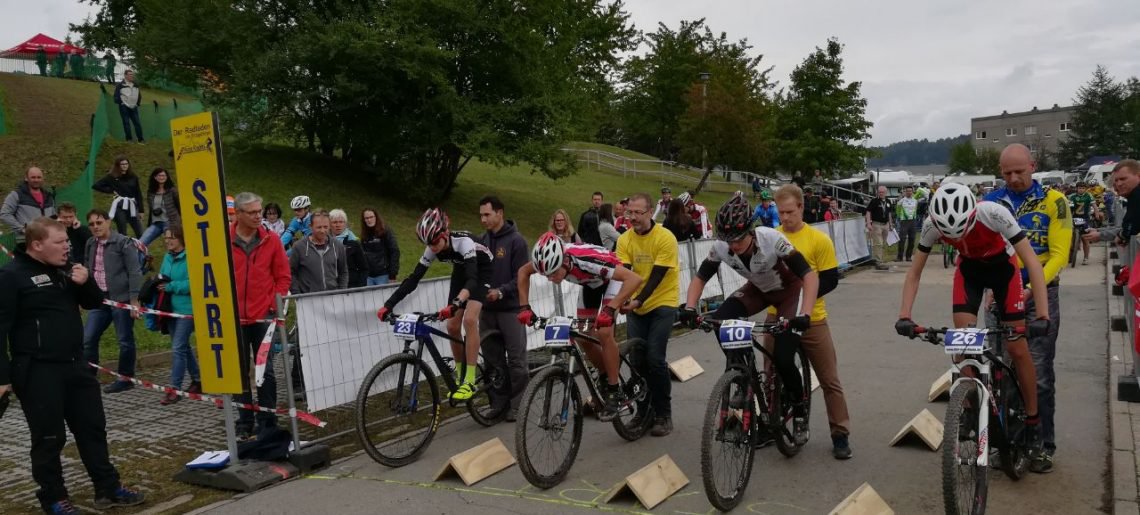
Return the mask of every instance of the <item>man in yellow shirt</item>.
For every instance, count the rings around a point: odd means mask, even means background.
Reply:
[[[798,252],[804,256],[819,278],[818,296],[811,313],[811,326],[802,334],[800,342],[818,378],[823,391],[833,445],[832,455],[837,459],[849,459],[852,455],[849,443],[849,414],[838,372],[837,359],[833,341],[827,321],[827,312],[823,296],[837,286],[839,278],[838,264],[833,243],[829,235],[803,222],[804,203],[802,190],[793,183],[779,188],[774,195],[781,222],[777,230],[787,238]],[[777,310],[773,307],[768,310],[769,321],[775,320]]]
[[[676,316],[680,290],[678,244],[674,234],[653,222],[652,201],[647,194],[639,193],[630,197],[626,213],[633,227],[621,235],[617,241],[616,253],[621,262],[642,278],[642,286],[633,294],[633,298],[623,307],[622,312],[627,314],[627,337],[640,338],[646,342],[646,362],[637,364],[646,377],[650,403],[656,417],[649,433],[654,436],[666,436],[672,431],[671,410],[671,382],[666,359],[666,348]],[[638,409],[638,418],[645,411]]]

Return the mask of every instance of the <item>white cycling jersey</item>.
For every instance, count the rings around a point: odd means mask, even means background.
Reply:
[[[738,256],[731,253],[727,242],[718,240],[714,244],[707,259],[712,262],[726,263],[734,270],[763,292],[777,291],[785,288],[787,278],[793,276],[783,260],[795,252],[793,245],[784,235],[774,229],[766,227],[756,227],[754,231],[754,251],[747,265]]]

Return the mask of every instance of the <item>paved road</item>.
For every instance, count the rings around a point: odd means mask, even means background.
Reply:
[[[673,383],[675,433],[667,437],[624,443],[606,423],[588,422],[581,452],[565,483],[546,492],[530,487],[516,466],[468,488],[456,479],[433,483],[435,472],[452,455],[491,438],[499,437],[514,451],[513,424],[483,429],[467,419],[445,426],[419,461],[399,469],[388,469],[359,454],[315,476],[299,479],[212,509],[212,513],[288,512],[299,513],[371,513],[395,509],[402,513],[570,513],[590,511],[639,512],[646,511],[632,501],[600,505],[601,494],[625,476],[667,452],[693,482],[657,508],[654,513],[710,513],[700,481],[699,430],[706,399],[724,359],[708,334],[696,333],[673,340],[669,353],[670,360],[692,353],[707,371],[685,384]],[[869,482],[898,513],[933,513],[941,511],[940,455],[918,446],[888,447],[887,443],[907,420],[926,407],[941,420],[945,403],[926,403],[929,384],[949,366],[942,349],[897,337],[893,331],[904,268],[888,272],[863,271],[847,277],[828,297],[843,379],[852,416],[854,459],[842,463],[831,458],[823,402],[817,391],[812,416],[813,439],[799,456],[786,460],[773,447],[759,452],[745,503],[736,511],[775,514],[826,513],[863,482]],[[1106,401],[1106,300],[1103,266],[1086,266],[1064,272],[1063,321],[1057,360],[1059,418],[1057,468],[1051,475],[1030,475],[1016,485],[1000,473],[991,474],[990,505],[993,513],[1099,513],[1105,505],[1108,455]],[[937,266],[940,260],[929,267],[915,311],[916,320],[932,325],[949,324],[950,273]],[[1096,249],[1098,262],[1103,263],[1103,250]]]

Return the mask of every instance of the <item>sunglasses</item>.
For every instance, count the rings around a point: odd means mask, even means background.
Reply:
[[[87,224],[89,227],[93,227],[100,226],[106,223],[106,221],[104,220],[98,220],[96,221],[92,221]]]

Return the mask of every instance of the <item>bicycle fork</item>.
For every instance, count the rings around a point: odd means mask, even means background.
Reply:
[[[989,466],[990,437],[989,432],[989,419],[993,401],[989,391],[984,382],[979,379],[970,377],[959,377],[951,387],[951,394],[958,388],[974,382],[978,397],[976,406],[978,413],[978,433],[976,437],[977,448],[976,455],[970,458],[959,457],[959,464],[966,465],[977,465],[985,467]],[[975,360],[964,360],[959,366],[965,365]],[[974,366],[981,366],[975,362]]]

